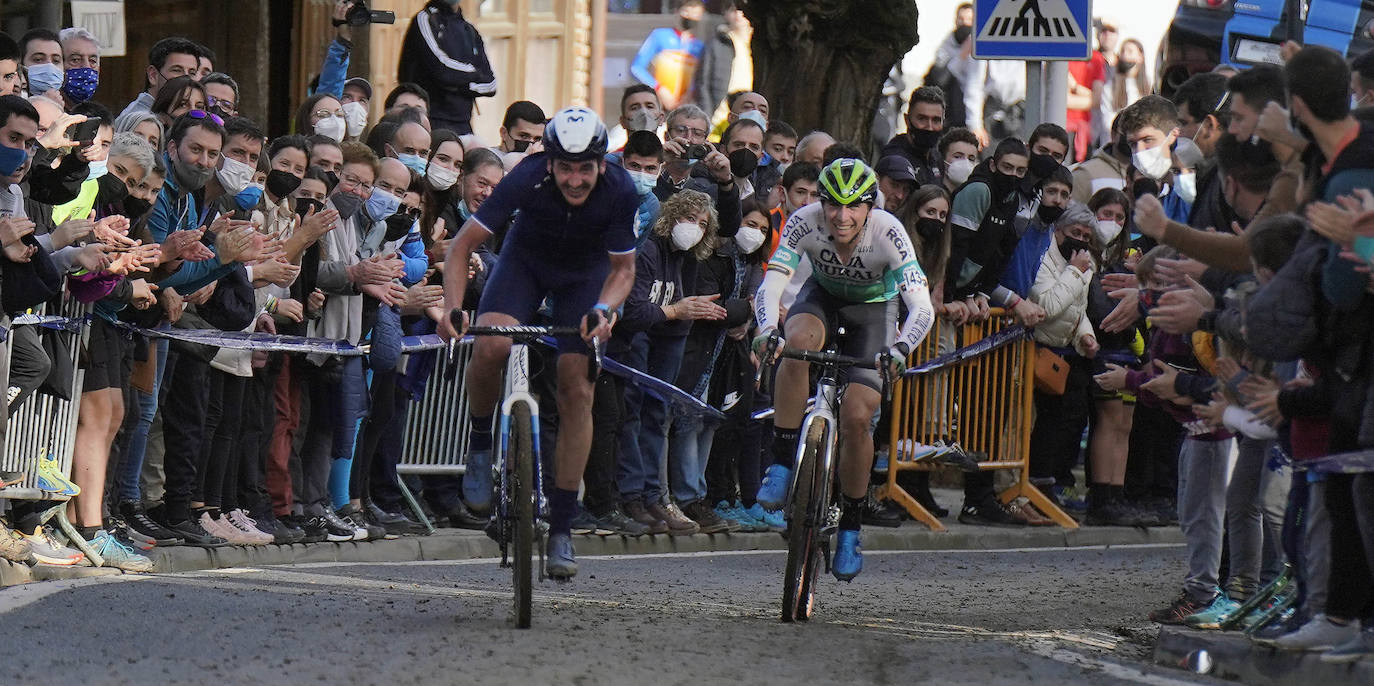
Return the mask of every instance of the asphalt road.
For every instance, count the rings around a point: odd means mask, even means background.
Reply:
[[[190,684],[656,684],[1084,684],[1131,683],[1158,686],[1212,681],[1147,664],[1154,628],[1143,614],[1171,597],[1182,572],[1180,548],[1156,547],[866,554],[864,574],[851,584],[822,583],[813,622],[786,626],[777,621],[782,553],[694,553],[581,560],[581,575],[572,583],[537,582],[533,629],[517,630],[510,625],[510,576],[492,560],[390,564],[337,563],[49,582],[0,590],[0,683]]]

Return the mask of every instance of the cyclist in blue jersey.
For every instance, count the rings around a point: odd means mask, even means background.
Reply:
[[[633,286],[635,255],[634,219],[639,201],[632,178],[620,167],[603,161],[608,148],[606,128],[595,113],[584,107],[572,107],[556,113],[545,128],[544,152],[530,155],[512,169],[473,216],[466,221],[448,250],[446,264],[462,266],[493,231],[515,216],[478,307],[478,326],[508,326],[529,323],[547,297],[551,303],[554,326],[581,326],[581,337],[560,338],[557,374],[559,429],[556,442],[555,488],[548,494],[550,507],[546,570],[553,578],[572,578],[577,570],[570,534],[577,493],[591,445],[593,385],[587,378],[587,345],[594,337],[607,341],[617,312]],[[501,373],[511,347],[510,338],[478,337],[466,376],[471,430],[463,495],[475,511],[489,511],[491,496],[491,419],[500,395]],[[466,270],[454,270],[445,277],[445,306],[449,312],[461,307],[467,283]],[[440,322],[440,334],[449,340],[462,335],[446,318]]]

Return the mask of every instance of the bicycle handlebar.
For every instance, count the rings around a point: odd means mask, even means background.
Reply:
[[[842,367],[853,367],[877,370],[880,376],[882,386],[881,393],[884,403],[891,403],[893,378],[891,371],[891,352],[885,351],[876,359],[866,359],[843,355],[830,350],[818,351],[791,349],[785,348],[779,352],[777,348],[779,337],[776,330],[768,339],[756,378],[761,387],[767,389],[771,387],[774,368],[773,361],[775,357],[787,358],[812,363]]]
[[[581,336],[580,327],[533,325],[515,325],[513,326],[471,326],[467,328],[466,335],[476,336],[492,336],[505,337],[524,342],[532,341],[545,336]],[[590,346],[592,353],[589,357],[588,368],[588,380],[595,382],[604,364],[605,343],[594,336]],[[462,312],[454,309],[450,314],[450,320],[455,329],[462,329]],[[449,340],[449,360],[451,360],[457,340]],[[451,380],[456,372],[456,366],[450,366],[448,378]]]

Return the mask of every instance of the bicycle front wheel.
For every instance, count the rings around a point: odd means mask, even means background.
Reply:
[[[824,421],[814,421],[810,427],[802,447],[802,454],[797,468],[792,495],[787,506],[790,518],[788,525],[788,552],[784,580],[781,620],[785,622],[810,619],[814,580],[819,561],[817,539],[821,522],[811,514],[820,505],[814,501],[826,496],[816,491],[816,468],[824,436]]]
[[[510,493],[513,510],[513,575],[515,624],[517,628],[529,628],[531,623],[532,586],[533,566],[532,558],[535,532],[534,512],[535,508],[535,487],[533,473],[533,432],[530,408],[524,403],[516,403],[513,409],[513,424],[508,462],[510,471]]]

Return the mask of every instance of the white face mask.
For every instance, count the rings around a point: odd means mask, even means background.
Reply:
[[[948,169],[947,174],[948,178],[956,184],[964,184],[977,164],[971,159],[965,158],[961,158],[950,163]]]
[[[1175,187],[1180,197],[1186,202],[1191,204],[1195,201],[1197,192],[1196,181],[1196,173],[1179,173],[1175,178]]]
[[[367,107],[363,103],[356,101],[345,103],[342,107],[345,115],[346,127],[346,132],[349,137],[360,137],[368,123],[369,115]]]
[[[256,171],[255,167],[226,156],[222,156],[223,163],[217,173],[220,185],[228,195],[236,195],[250,184]]]
[[[657,184],[658,177],[651,173],[633,170],[626,170],[634,183],[638,196],[643,198],[653,191]]]
[[[1103,245],[1109,244],[1121,233],[1123,226],[1112,220],[1098,220],[1096,224],[1096,232]]]
[[[1155,147],[1135,152],[1132,157],[1133,165],[1145,175],[1157,181],[1161,180],[1168,172],[1172,165],[1172,161],[1168,145],[1162,144]]]
[[[325,136],[337,142],[342,142],[346,128],[346,123],[344,118],[332,116],[328,116],[317,122],[314,126],[315,132],[320,135]]]
[[[735,240],[742,254],[751,254],[757,250],[764,243],[764,234],[762,230],[753,227],[745,226],[741,226],[735,236]]]
[[[694,247],[702,238],[704,234],[704,228],[696,222],[686,221],[680,221],[672,228],[671,237],[673,245],[677,250],[685,251]]]
[[[458,178],[458,172],[447,168],[436,165],[431,162],[426,169],[426,178],[430,185],[437,191],[445,191],[452,187],[456,182]]]

